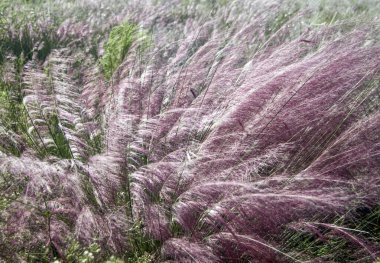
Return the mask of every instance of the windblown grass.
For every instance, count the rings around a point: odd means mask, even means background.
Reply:
[[[380,173],[380,31],[379,22],[380,4],[379,0],[347,1],[265,1],[137,0],[127,1],[17,1],[2,1],[0,9],[0,262],[321,262],[375,262],[380,256]]]

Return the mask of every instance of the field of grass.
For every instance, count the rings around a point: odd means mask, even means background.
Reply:
[[[28,0],[0,0],[0,262],[106,262],[110,263],[191,262],[242,262],[380,262],[380,0]]]

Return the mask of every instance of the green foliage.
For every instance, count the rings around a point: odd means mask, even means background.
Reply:
[[[331,237],[327,239],[323,240],[319,239],[310,233],[289,233],[285,238],[287,246],[284,251],[292,252],[291,256],[303,261],[311,260],[317,258],[322,258],[330,260],[333,262],[350,262],[356,259],[351,254],[352,247],[350,247],[346,240],[342,238],[336,237]]]
[[[20,80],[20,69],[23,63],[23,58],[21,57],[14,61],[10,61],[8,67],[0,68],[0,74],[4,76],[7,73],[11,72],[15,75],[13,80],[10,81],[3,78],[0,79],[0,136],[3,134],[10,134],[19,135],[24,138],[27,143],[31,143],[30,139],[27,132],[28,125],[27,124],[28,118],[27,113],[22,102],[23,97],[22,94],[22,90]],[[13,155],[18,156],[23,152],[20,146],[14,139],[13,136],[9,136],[8,144],[4,140],[0,144],[0,151]]]
[[[380,245],[380,203],[372,209],[367,208],[363,208],[356,212],[359,214],[359,215],[357,219],[353,222],[351,223],[353,228],[359,229],[368,233],[369,233],[369,237],[368,238],[374,242]]]
[[[87,175],[85,175],[81,174],[81,187],[88,200],[94,207],[98,207],[98,203],[95,193],[93,185],[91,181],[91,178]]]
[[[334,231],[330,229],[320,229],[317,234],[306,231],[286,231],[281,239],[285,241],[285,244],[283,250],[289,252],[294,257],[298,259],[307,261],[317,258],[322,258],[327,261],[344,263],[345,262],[355,262],[359,255],[357,244],[355,246],[344,237],[334,233]],[[380,244],[380,204],[371,209],[366,207],[360,208],[343,217],[338,218],[333,224],[339,227],[344,227],[344,229],[355,236],[362,237],[378,245]],[[358,253],[351,253],[354,249]]]
[[[101,258],[100,254],[101,252],[100,246],[95,242],[86,247],[82,246],[76,239],[72,239],[65,252],[65,260],[55,257],[53,257],[50,248],[45,246],[38,249],[38,253],[34,253],[26,252],[22,253],[21,257],[29,262],[46,262],[63,263],[61,262],[72,263],[91,263],[100,262]]]
[[[50,250],[49,248],[45,246],[40,246],[42,247],[34,248],[32,249],[34,250],[22,251],[24,252],[20,253],[20,257],[29,263],[48,263],[50,262],[50,258],[49,253],[50,255]]]
[[[101,152],[103,148],[103,135],[102,133],[98,133],[98,134],[86,136],[85,138],[87,143],[89,146],[90,147],[88,151],[90,156],[101,153]]]
[[[104,74],[107,79],[110,79],[112,75],[117,68],[122,62],[126,56],[130,47],[134,41],[137,30],[136,26],[127,22],[123,23],[123,24],[116,26],[112,29],[107,42],[105,46],[105,52],[103,56],[100,61],[103,68]]]
[[[8,128],[12,130],[17,133],[21,131],[25,127],[19,125],[25,122],[20,120],[26,116],[22,114],[23,108],[21,91],[21,87],[16,83],[12,84],[8,83],[5,83],[0,80],[0,100],[1,106],[3,110],[0,115],[2,121],[7,124]]]
[[[182,236],[186,234],[182,226],[176,221],[172,220],[170,226],[170,232],[172,233],[174,237],[178,237]]]
[[[126,258],[127,258],[126,262],[131,263],[148,263],[153,261],[155,257],[154,255],[158,250],[160,246],[160,242],[152,239],[146,235],[143,231],[143,222],[139,221],[135,221],[137,222],[129,230],[130,244],[133,248],[126,254]]]
[[[50,154],[60,157],[64,159],[71,159],[73,158],[69,143],[63,132],[57,115],[53,115],[49,118],[48,122],[49,132],[56,145],[56,148],[51,149]]]
[[[100,247],[97,243],[93,243],[86,248],[84,248],[80,245],[78,241],[74,240],[70,243],[70,244],[66,252],[67,262],[70,263],[85,263],[98,262],[97,259],[97,255],[99,255],[101,251]]]
[[[295,16],[300,8],[301,7],[297,3],[293,5],[295,6],[289,6],[289,10],[281,10],[277,13],[276,13],[274,17],[268,21],[265,27],[265,33],[266,40],[268,39],[274,34],[278,31],[289,21]]]
[[[115,257],[116,256],[112,256],[104,263],[124,263],[124,261]]]
[[[349,19],[353,17],[358,17],[364,13],[367,13],[369,10],[369,6],[361,2],[355,0],[351,0],[350,6],[340,6],[335,2],[330,2],[325,0],[321,0],[319,6],[319,10],[312,19],[312,24],[325,24],[327,25],[336,23],[336,22]]]
[[[149,263],[153,262],[154,258],[153,255],[146,252],[143,255],[136,257],[131,258],[126,262],[131,263]]]
[[[11,174],[5,173],[0,173],[0,212],[4,210],[16,199],[23,193],[27,180],[25,179],[21,181],[19,180],[15,180],[13,176]],[[0,220],[1,222],[1,217]]]

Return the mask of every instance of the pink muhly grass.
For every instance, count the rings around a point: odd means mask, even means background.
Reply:
[[[366,262],[380,256],[379,242],[367,232],[350,226],[360,218],[359,210],[374,210],[379,203],[380,135],[379,91],[380,51],[376,18],[354,17],[353,4],[335,4],[334,15],[308,1],[295,4],[290,1],[216,1],[212,7],[208,1],[154,1],[121,3],[115,0],[106,8],[98,1],[84,1],[79,5],[89,11],[82,22],[71,18],[70,4],[62,15],[67,19],[54,32],[57,43],[43,60],[38,58],[39,44],[35,43],[31,58],[15,72],[4,77],[4,85],[12,85],[11,74],[21,90],[19,106],[25,116],[21,131],[15,131],[0,122],[0,150],[0,197],[10,201],[0,214],[0,245],[5,244],[0,259],[14,247],[13,261],[21,253],[47,246],[50,260],[58,257],[66,261],[71,240],[77,240],[85,247],[97,242],[101,247],[103,260],[112,253],[130,261],[149,253],[156,261],[169,262],[300,262],[314,259],[287,246],[286,232],[307,233],[323,243],[337,237],[357,250],[356,256]],[[104,53],[107,31],[128,18],[128,23],[140,25],[125,58],[108,79],[103,76],[103,70],[96,61]],[[15,144],[19,150],[19,157],[9,151]],[[0,120],[7,110],[0,107]],[[328,260],[331,254],[314,260]]]

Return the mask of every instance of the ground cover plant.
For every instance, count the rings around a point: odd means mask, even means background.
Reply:
[[[0,4],[0,262],[334,262],[380,262],[380,1],[376,0],[211,0],[109,0],[2,0]]]

